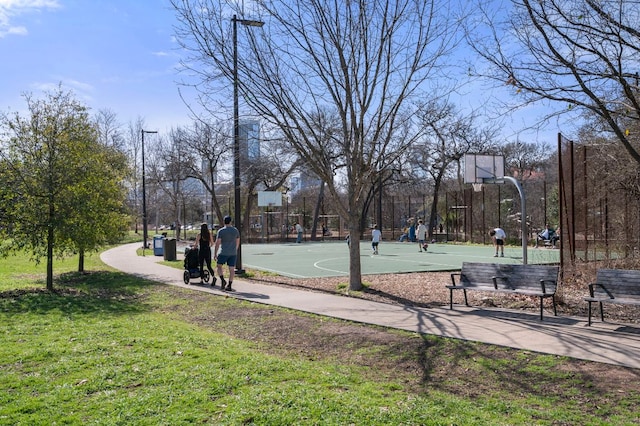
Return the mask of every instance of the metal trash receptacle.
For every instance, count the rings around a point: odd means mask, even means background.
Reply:
[[[167,261],[174,261],[177,259],[177,255],[176,240],[175,238],[165,238],[164,241],[164,260]]]
[[[153,238],[153,247],[154,255],[157,256],[162,256],[164,251],[164,237],[161,235],[155,235]]]

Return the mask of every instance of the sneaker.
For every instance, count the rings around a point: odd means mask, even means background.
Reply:
[[[498,257],[498,256],[497,252],[493,257]]]
[[[501,255],[500,253],[500,257],[504,257],[504,256],[503,252]]]
[[[227,285],[227,284],[226,280],[222,277],[220,277],[221,283],[221,290],[223,290],[224,291]]]
[[[215,287],[217,280],[218,279],[214,276],[212,276],[212,281],[211,286],[214,287]]]
[[[226,287],[226,291],[232,292],[235,291],[232,287],[232,282],[230,281]]]

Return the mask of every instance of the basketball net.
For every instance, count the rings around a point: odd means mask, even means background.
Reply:
[[[473,188],[474,192],[481,192],[483,187],[483,184],[481,183],[472,183]]]

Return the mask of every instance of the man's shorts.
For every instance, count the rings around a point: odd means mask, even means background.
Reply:
[[[232,256],[224,255],[218,255],[217,260],[217,265],[223,265],[227,264],[229,266],[234,267],[236,264],[236,255],[230,255]]]
[[[502,239],[496,239],[496,244],[499,246],[503,246],[504,244],[504,240]]]

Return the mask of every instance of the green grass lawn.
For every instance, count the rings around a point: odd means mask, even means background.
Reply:
[[[572,360],[395,331],[377,330],[376,333],[393,333],[393,340],[413,343],[397,345],[391,352],[386,345],[372,341],[352,347],[347,336],[326,345],[326,350],[302,351],[270,344],[266,337],[269,325],[280,319],[276,330],[289,328],[294,340],[296,331],[340,327],[341,322],[218,296],[207,295],[138,279],[109,269],[95,255],[86,259],[87,274],[74,273],[78,259],[56,261],[55,293],[45,292],[44,264],[36,265],[25,256],[0,259],[0,322],[3,334],[0,349],[0,425],[51,425],[55,424],[146,425],[214,424],[311,425],[578,425],[639,424],[640,390],[622,392],[614,388],[604,393],[596,386],[599,377],[566,368]],[[413,361],[430,367],[418,373],[394,367],[416,356],[412,349],[416,341],[426,358]],[[626,370],[638,383],[640,372]],[[304,328],[295,327],[296,321],[304,322]]]

